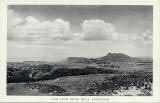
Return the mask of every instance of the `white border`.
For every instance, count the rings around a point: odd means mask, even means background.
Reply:
[[[160,29],[160,3],[156,0],[86,0],[53,0],[5,0],[1,0],[0,3],[0,102],[69,102],[99,102],[149,102],[160,102]],[[6,93],[6,70],[7,50],[7,5],[153,5],[153,77],[153,96],[7,96]],[[65,98],[68,98],[68,100],[61,100]],[[77,98],[80,100],[72,100],[70,99],[75,99]],[[87,99],[83,101],[82,100],[82,98]],[[57,98],[59,100],[54,100]],[[101,99],[99,100],[94,100],[96,99]]]

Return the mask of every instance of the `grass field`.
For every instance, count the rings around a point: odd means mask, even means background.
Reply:
[[[76,64],[64,64],[60,66],[56,64],[56,66],[52,64],[53,65],[25,65],[27,64],[15,65],[18,67],[13,66],[13,64],[7,67],[12,71],[11,75],[9,70],[8,72],[8,77],[13,77],[8,79],[13,79],[17,80],[17,79],[22,80],[17,83],[13,82],[8,82],[7,87],[7,95],[22,95],[45,96],[98,96],[112,96],[116,95],[121,96],[129,96],[133,95],[138,96],[136,95],[143,96],[148,96],[152,95],[152,63],[145,63],[125,62],[115,62],[111,64],[113,65],[103,66],[92,64],[92,65]],[[19,78],[26,78],[23,80],[27,80],[29,81],[25,82],[24,81]],[[68,68],[63,69],[61,68],[63,67],[67,67]],[[32,79],[27,79],[30,77]],[[18,79],[16,76],[18,75]],[[16,78],[12,78],[15,76]]]

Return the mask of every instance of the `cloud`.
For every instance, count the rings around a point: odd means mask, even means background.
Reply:
[[[128,35],[123,33],[113,32],[112,35],[112,40],[128,40],[129,38],[129,36]]]
[[[152,44],[153,39],[151,30],[148,29],[142,34],[143,42],[142,44],[144,45],[148,44]]]
[[[8,25],[8,38],[50,38],[55,39],[68,40],[72,39],[72,36],[70,28],[70,24],[69,22],[64,20],[60,18],[58,18],[53,21],[41,21],[36,18],[32,16],[29,16],[24,19],[20,19],[21,17],[16,13],[12,11],[14,10],[8,10],[11,12],[8,12],[8,20],[10,21],[14,21],[14,24],[10,23]]]
[[[11,27],[15,26],[23,22],[23,18],[13,10],[12,9],[8,9],[7,14],[7,24],[8,28]]]
[[[84,21],[81,25],[82,32],[80,33],[75,33],[74,36],[75,38],[79,38],[80,40],[91,41],[96,41],[111,40],[115,40],[113,41],[120,40],[133,40],[138,39],[138,36],[134,35],[130,35],[130,37],[128,34],[122,33],[116,31],[116,27],[113,24],[104,22],[103,20],[97,19],[92,19],[90,20],[84,20]]]
[[[97,19],[93,19],[89,20],[83,20],[85,21],[81,24],[82,32],[82,33],[78,35],[82,35],[79,37],[82,37],[83,40],[105,40],[110,38],[111,37],[111,33],[114,31],[114,27],[113,25],[109,23],[105,23],[103,20]]]
[[[137,43],[146,44],[151,44],[152,42],[152,33],[150,29],[149,31],[149,29],[145,31],[145,32],[141,34],[129,33],[123,33],[116,31],[116,29],[115,25],[111,24],[112,23],[107,23],[102,20],[98,19],[92,19],[90,20],[84,20],[82,24],[81,25],[82,32],[80,33],[74,33],[74,37],[81,40],[90,41],[102,41],[106,40],[111,41],[109,40],[114,41],[125,41]]]
[[[78,38],[82,40],[89,41],[96,41],[111,40],[115,41],[118,40],[125,40],[123,41],[132,40],[136,40],[140,38],[136,35],[135,34],[133,35],[122,33],[116,31],[116,27],[113,24],[104,22],[103,20],[97,19],[92,19],[90,20],[84,20],[84,21],[81,25],[82,32],[80,33],[76,33],[74,34],[75,38]]]
[[[52,43],[53,40],[64,40],[62,41],[74,40],[78,42],[83,41],[111,41],[109,40],[115,41],[119,40],[124,41],[134,41],[139,42],[143,44],[151,44],[152,42],[152,31],[149,29],[147,29],[144,33],[140,34],[136,34],[132,33],[129,34],[123,33],[116,31],[116,26],[111,23],[106,22],[103,20],[99,19],[95,19],[85,20],[80,24],[80,28],[81,32],[77,33],[72,32],[71,26],[70,22],[64,20],[60,18],[58,18],[52,21],[41,21],[36,18],[32,16],[23,17],[17,13],[13,10],[12,9],[8,9],[8,39],[15,39],[13,40],[21,39],[27,41],[29,41],[35,43],[34,41],[40,40],[39,44],[43,42],[47,44],[50,43]]]
[[[142,35],[144,38],[144,40],[152,40],[152,32],[148,29],[147,28],[146,33],[145,31]]]

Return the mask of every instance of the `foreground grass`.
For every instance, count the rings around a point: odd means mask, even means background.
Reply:
[[[40,96],[95,96],[112,96],[116,95],[121,96],[127,96],[131,95],[140,96],[148,96],[152,95],[152,81],[153,83],[152,77],[153,79],[152,72],[152,63],[138,63],[138,64],[131,62],[116,62],[111,65],[99,65],[88,65],[80,64],[66,65],[68,64],[60,65],[51,65],[47,64],[39,65],[32,65],[20,63],[21,64],[12,64],[7,66],[7,82],[8,80],[7,87],[7,95],[19,95]]]
[[[9,95],[48,95],[53,96],[51,95],[58,96],[103,96],[122,95],[122,96],[129,95],[135,95],[148,96],[152,95],[152,75],[150,74],[125,74],[90,74],[92,75],[72,76],[62,77],[55,81],[56,80],[46,80],[37,82],[21,83],[10,83],[8,84],[7,93]]]

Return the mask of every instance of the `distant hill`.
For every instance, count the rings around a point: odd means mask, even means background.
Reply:
[[[69,57],[68,59],[67,57],[67,62],[72,63],[85,63],[90,64],[88,63],[93,63],[93,61],[91,59],[82,57]]]
[[[113,62],[134,62],[139,61],[141,60],[137,58],[133,58],[125,54],[121,53],[108,53],[106,56],[98,58],[95,59],[100,60],[107,60]]]
[[[48,64],[48,62],[42,61],[25,61],[22,63],[27,64]]]
[[[108,53],[107,55],[102,57],[97,58],[93,59],[95,58],[91,58],[77,57],[69,57],[67,60],[67,62],[74,63],[99,63],[97,64],[102,63],[117,62],[134,62],[141,61],[141,59],[135,58],[133,58],[125,54],[121,53]]]
[[[67,58],[67,62],[70,63],[79,63],[90,64],[94,63],[99,64],[103,64],[104,62],[104,64],[112,62],[136,62],[147,61],[140,58],[134,58],[122,53],[108,53],[107,55],[102,57],[97,58],[93,58],[77,57],[71,57]],[[51,62],[39,61],[25,61],[22,63],[29,64],[55,64],[55,62]]]

